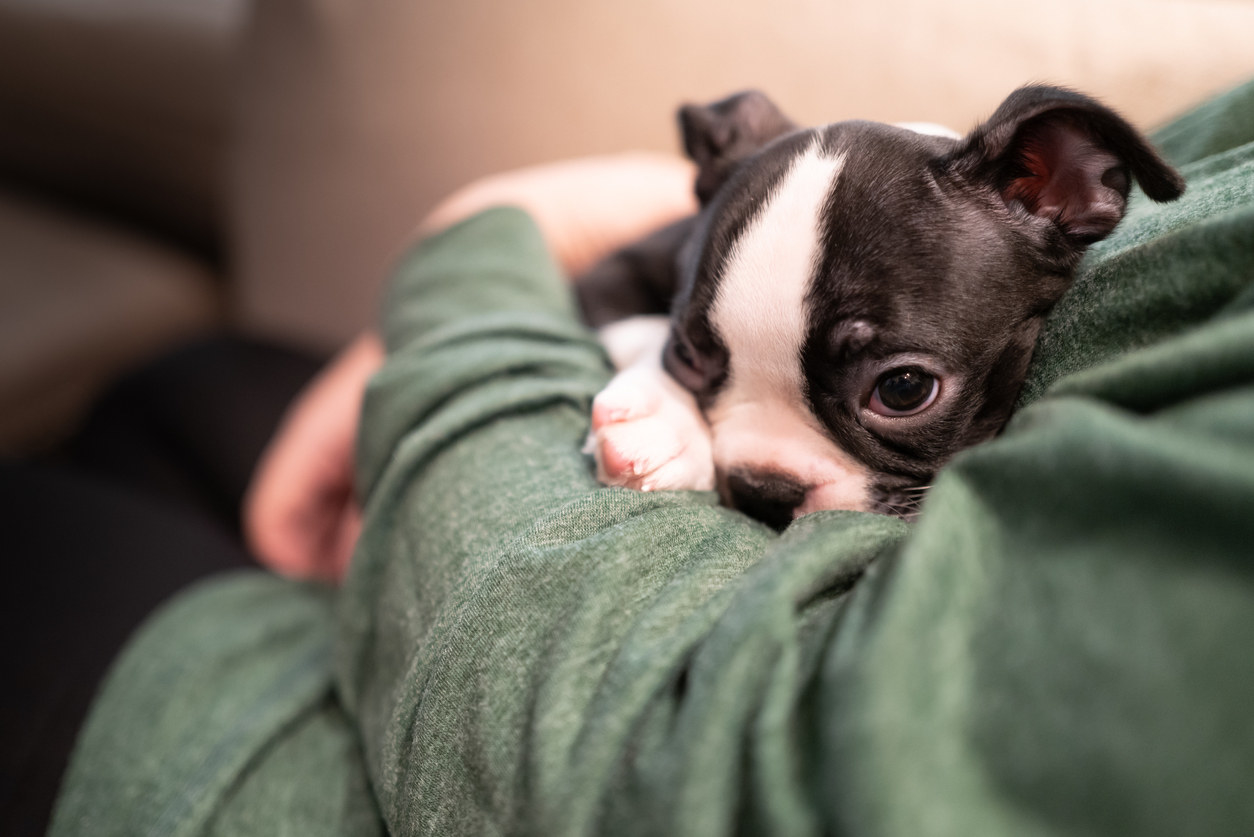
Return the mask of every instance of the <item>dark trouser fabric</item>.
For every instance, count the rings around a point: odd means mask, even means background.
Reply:
[[[74,466],[150,493],[191,505],[214,517],[233,532],[239,532],[239,508],[255,463],[288,404],[324,363],[326,358],[254,340],[225,336],[198,341],[166,356],[124,379],[103,397],[69,451]]]
[[[287,404],[318,368],[321,360],[272,346],[231,338],[215,338],[188,346],[127,377],[103,397],[80,435],[54,464],[0,464],[0,498],[6,581],[0,588],[0,614],[5,639],[0,644],[0,669],[7,683],[0,695],[0,829],[5,835],[43,834],[58,785],[78,729],[104,672],[131,632],[164,600],[204,575],[254,564],[239,542],[238,508],[254,464]]]

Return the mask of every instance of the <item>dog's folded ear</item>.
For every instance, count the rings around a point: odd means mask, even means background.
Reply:
[[[685,105],[678,114],[685,152],[699,166],[695,189],[702,206],[709,201],[737,164],[755,153],[775,138],[795,130],[796,126],[760,91],[745,91],[707,105]]]
[[[1182,177],[1161,158],[1140,133],[1115,112],[1095,100],[1071,90],[1049,86],[1027,86],[1012,93],[985,123],[976,128],[946,161],[946,166],[965,180],[991,185],[1008,205],[1020,205],[1031,214],[1051,220],[1071,242],[1083,246],[1107,237],[1124,215],[1132,177],[1148,197],[1159,202],[1175,200],[1186,188]]]

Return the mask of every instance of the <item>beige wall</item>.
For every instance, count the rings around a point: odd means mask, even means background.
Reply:
[[[800,122],[822,122],[851,117],[940,121],[965,129],[1023,81],[1046,80],[1070,84],[1102,97],[1144,126],[1153,126],[1200,97],[1254,74],[1254,3],[1193,0],[1060,0],[1049,2],[879,0],[868,2],[682,0],[529,0],[522,2],[479,0],[259,0],[241,77],[242,114],[230,209],[238,312],[253,326],[317,344],[335,343],[373,320],[379,285],[417,220],[444,194],[477,175],[564,156],[637,148],[675,149],[672,113],[679,101],[711,99],[750,85],[765,90]]]

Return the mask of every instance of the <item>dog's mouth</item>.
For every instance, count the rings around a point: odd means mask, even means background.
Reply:
[[[870,512],[894,516],[910,522],[916,518],[930,486],[923,480],[887,488],[877,487],[867,491],[864,482],[847,479],[808,485],[793,475],[779,471],[738,469],[718,473],[718,490],[724,503],[782,532],[795,518],[822,510],[845,510]]]

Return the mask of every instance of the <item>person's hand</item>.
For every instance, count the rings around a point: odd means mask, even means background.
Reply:
[[[353,487],[353,457],[362,398],[367,381],[382,363],[384,352],[378,336],[368,333],[355,340],[305,388],[288,410],[277,431],[261,457],[244,500],[243,519],[245,537],[252,551],[264,565],[283,575],[333,582],[342,580],[361,528],[361,510]]]
[[[361,510],[353,488],[353,457],[362,397],[368,379],[383,361],[383,348],[377,336],[364,334],[329,365],[293,403],[258,465],[244,503],[244,529],[249,546],[262,563],[284,575],[338,582],[346,571],[361,525]],[[418,228],[421,235],[429,235],[491,206],[514,205],[529,211],[553,254],[568,274],[577,274],[616,249],[696,210],[691,165],[677,158],[652,154],[627,154],[554,163],[495,175],[476,182],[445,199]]]

